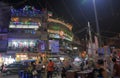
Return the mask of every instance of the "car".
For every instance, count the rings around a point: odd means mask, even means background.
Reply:
[[[37,60],[21,60],[23,61],[13,62],[17,64],[21,64],[25,65],[26,64],[35,62]]]
[[[22,64],[17,63],[13,63],[11,64],[10,64],[4,67],[2,73],[3,73],[7,75],[12,74],[19,74],[17,73],[21,70],[24,70],[25,68],[26,67]]]

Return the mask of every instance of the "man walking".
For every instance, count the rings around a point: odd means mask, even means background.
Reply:
[[[54,69],[54,62],[51,60],[50,60],[47,66],[47,78],[52,78],[52,76]]]

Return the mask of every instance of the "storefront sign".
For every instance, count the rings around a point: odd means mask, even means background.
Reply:
[[[38,48],[39,48],[39,52],[41,52],[45,51],[45,41],[39,41]]]
[[[52,34],[53,33],[49,34],[49,38],[52,38],[63,39],[70,41],[72,41],[72,37],[68,36],[65,36],[65,35],[61,37],[59,34],[54,34],[56,33]]]
[[[49,48],[51,51],[51,52],[55,53],[59,52],[59,41],[55,40],[50,40],[49,43]]]
[[[104,47],[102,48],[98,48],[98,50],[97,50],[99,55],[110,55],[111,53],[111,51],[109,47]]]

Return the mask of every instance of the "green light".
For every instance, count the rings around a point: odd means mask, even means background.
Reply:
[[[30,23],[32,22],[27,22],[28,25],[32,24]]]

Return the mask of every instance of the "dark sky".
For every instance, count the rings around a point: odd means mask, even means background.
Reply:
[[[74,33],[79,31],[80,32],[75,34],[80,36],[80,37],[84,36],[85,33],[84,28],[87,27],[87,22],[90,21],[93,34],[95,31],[96,33],[96,25],[95,21],[94,12],[93,4],[92,0],[2,0],[7,3],[8,3],[13,6],[17,8],[21,8],[25,6],[26,5],[30,5],[34,6],[38,9],[44,8],[47,7],[48,9],[49,10],[53,12],[53,17],[56,17],[60,19],[64,19],[64,21],[69,23],[73,24],[73,31]],[[102,35],[107,37],[112,36],[118,35],[119,32],[120,34],[120,0],[96,0],[96,5],[98,17],[99,26],[101,34]]]

